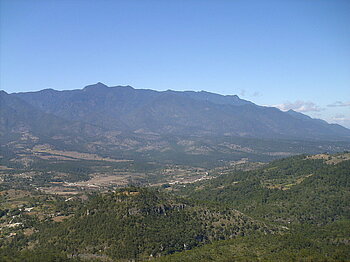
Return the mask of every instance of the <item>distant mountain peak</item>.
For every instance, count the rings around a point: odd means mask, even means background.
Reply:
[[[90,89],[95,88],[93,89],[98,88],[108,88],[108,86],[100,82],[96,82],[98,83],[90,85],[84,87],[84,89]]]

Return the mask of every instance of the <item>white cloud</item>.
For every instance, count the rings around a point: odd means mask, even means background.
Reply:
[[[288,101],[282,104],[274,105],[273,106],[278,108],[283,111],[287,111],[291,109],[298,112],[318,112],[322,110],[324,110],[315,104],[314,102],[298,100],[294,102],[290,102]]]
[[[350,102],[345,102],[337,101],[335,102],[326,106],[330,107],[350,107]]]

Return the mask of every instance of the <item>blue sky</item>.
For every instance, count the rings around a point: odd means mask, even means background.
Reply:
[[[203,90],[224,94],[235,94],[261,105],[273,105],[285,110],[291,108],[317,118],[350,127],[350,1],[346,0],[207,0],[94,0],[0,0],[0,53],[0,88],[8,92],[30,91],[51,88],[59,90],[81,88],[91,83],[102,82],[108,85],[131,85],[136,88],[146,88],[158,90]]]

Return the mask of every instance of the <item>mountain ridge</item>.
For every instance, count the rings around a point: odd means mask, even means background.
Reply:
[[[315,119],[300,113],[293,111],[284,112],[276,108],[256,105],[252,102],[240,98],[236,95],[223,95],[202,91],[157,91],[149,89],[136,89],[130,86],[117,86],[109,87],[103,83],[99,82],[80,89],[59,91],[51,89],[46,89],[34,92],[24,92],[7,94],[11,97],[15,97],[48,114],[70,121],[76,121],[97,126],[107,130],[114,130],[132,133],[139,132],[154,133],[160,135],[183,135],[236,136],[257,138],[323,140],[350,141],[350,130],[337,124],[329,124],[323,120]]]

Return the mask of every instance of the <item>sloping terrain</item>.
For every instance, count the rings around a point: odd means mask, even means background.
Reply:
[[[349,254],[349,246],[346,242],[350,233],[349,229],[350,225],[350,221],[340,221],[324,227],[321,231],[314,228],[301,227],[293,230],[292,232],[281,235],[270,235],[256,234],[244,237],[239,237],[235,239],[220,241],[190,250],[172,255],[159,258],[155,261],[170,261],[174,262],[183,261],[218,261],[222,262],[227,261],[284,261],[288,262],[297,261],[347,261],[350,259]]]
[[[57,136],[63,136],[78,139],[84,137],[91,137],[101,133],[101,128],[96,126],[76,121],[69,121],[53,114],[47,113],[32,105],[14,96],[7,94],[6,92],[0,91],[0,137],[5,140],[18,139],[23,135],[31,136],[28,138],[34,140],[39,140],[39,137],[44,138],[49,138]]]
[[[70,121],[80,121],[98,126],[106,129],[141,133],[145,134],[172,135],[205,135],[220,136],[224,135],[263,138],[319,139],[334,140],[350,140],[350,130],[334,124],[329,124],[324,121],[316,120],[295,112],[283,112],[275,108],[258,106],[237,96],[226,96],[205,92],[188,92],[167,91],[161,92],[150,90],[135,89],[129,86],[108,87],[100,82],[80,90],[64,91],[57,91],[48,89],[37,92],[19,93],[9,95],[22,99],[36,108]]]
[[[72,261],[80,259],[102,261],[111,261],[146,260],[161,256],[160,261],[342,261],[349,261],[350,181],[350,153],[332,155],[322,154],[310,156],[302,155],[279,160],[251,169],[231,170],[211,179],[190,184],[174,184],[156,189],[129,187],[118,189],[112,192],[86,194],[63,197],[45,194],[35,191],[2,189],[0,196],[4,205],[0,207],[1,237],[0,259],[7,261],[54,261],[59,258],[63,261]]]
[[[33,252],[40,252],[44,250],[52,250],[49,252],[63,253],[69,256],[106,258],[121,259],[145,259],[190,249],[216,240],[233,238],[258,232],[265,234],[275,234],[283,232],[282,228],[254,220],[236,210],[227,208],[202,205],[185,199],[171,197],[166,194],[149,189],[135,188],[125,188],[112,193],[93,195],[89,200],[76,206],[74,215],[63,220],[53,219],[60,222],[36,223],[32,229],[34,233],[23,242],[18,238],[12,241],[19,247],[24,244],[32,247]],[[25,220],[24,227],[29,227],[34,224],[29,220]],[[68,205],[65,209],[62,204],[60,213],[66,212]],[[3,239],[3,246],[7,240]]]
[[[53,159],[58,156],[51,152],[60,151],[63,155],[70,152],[93,154],[106,158],[121,160],[137,160],[148,162],[172,163],[207,167],[219,166],[223,162],[236,161],[246,157],[252,161],[265,161],[302,153],[312,154],[326,152],[334,153],[350,149],[349,130],[337,125],[331,125],[321,120],[317,120],[293,111],[283,112],[275,108],[258,106],[237,96],[224,96],[203,91],[199,92],[188,91],[182,92],[168,90],[163,92],[149,90],[135,89],[129,86],[106,87],[102,82],[80,90],[60,91],[49,89],[33,92],[8,94],[2,91],[0,95],[0,151],[2,166],[12,166],[11,162],[27,164],[43,158]],[[52,150],[39,155],[35,148],[46,147]]]
[[[350,162],[347,154],[327,155],[325,159],[315,157],[297,156],[275,161],[259,169],[246,172],[234,172],[219,177],[215,179],[181,189],[184,195],[208,201],[223,202],[236,207],[240,210],[255,217],[282,224],[287,226],[291,224],[306,224],[322,225],[338,220],[350,218],[350,194],[349,190],[350,182]],[[333,162],[335,158],[339,162]]]
[[[299,156],[276,161],[256,170],[244,172],[233,172],[208,181],[202,182],[182,188],[174,189],[177,194],[190,196],[202,201],[208,201],[212,203],[225,203],[229,206],[233,206],[255,218],[286,227],[288,231],[281,235],[263,235],[258,233],[248,236],[218,242],[160,259],[157,261],[348,261],[350,257],[349,233],[350,217],[350,153],[330,155],[324,154],[312,156]]]

